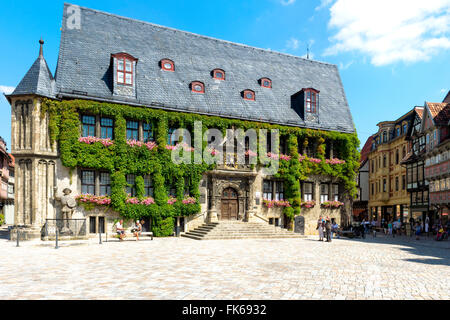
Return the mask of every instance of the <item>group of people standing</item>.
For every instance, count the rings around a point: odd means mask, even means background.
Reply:
[[[325,219],[324,217],[320,216],[317,223],[317,229],[319,233],[319,241],[324,241],[324,234],[326,237],[326,242],[331,242],[332,240],[333,233],[338,233],[338,229],[339,227],[333,218],[332,221],[328,215]]]

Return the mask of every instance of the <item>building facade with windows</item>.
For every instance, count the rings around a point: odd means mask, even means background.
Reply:
[[[445,225],[448,220],[450,201],[450,110],[449,93],[442,103],[437,103],[425,102],[424,109],[423,121],[421,125],[421,135],[424,137],[425,153],[423,157],[425,163],[424,168],[424,176],[429,184],[429,202],[431,213],[431,217],[434,221],[441,220]]]
[[[410,123],[406,138],[409,144],[408,149],[409,151],[407,155],[402,161],[402,165],[406,168],[407,188],[410,198],[410,219],[425,221],[426,216],[430,217],[430,222],[433,223],[434,217],[429,205],[429,185],[424,173],[424,167],[425,161],[424,156],[426,151],[425,148],[425,137],[421,132],[421,126],[423,117],[424,109],[423,107],[415,107],[413,116]]]
[[[6,143],[3,138],[0,137],[0,213],[3,214],[5,224],[10,225],[14,224],[14,157],[9,153],[7,151]]]
[[[369,220],[369,216],[368,205],[370,189],[369,184],[369,161],[368,156],[372,149],[373,141],[373,136],[370,136],[367,140],[362,149],[361,148],[360,166],[359,168],[356,182],[357,182],[358,193],[353,203],[353,219],[357,221],[362,221],[364,218],[367,222]]]
[[[16,159],[16,224],[27,226],[29,238],[40,236],[47,219],[61,218],[61,204],[58,200],[66,187],[79,199],[85,195],[95,196],[96,205],[90,209],[80,204],[75,209],[71,218],[86,219],[86,228],[91,233],[112,231],[113,221],[120,216],[119,211],[131,215],[130,204],[145,204],[152,208],[155,219],[146,219],[146,228],[151,229],[174,223],[187,231],[209,221],[233,220],[256,221],[287,227],[295,221],[295,231],[306,234],[315,234],[318,216],[330,216],[342,224],[348,223],[351,215],[351,192],[357,143],[354,126],[337,67],[330,64],[238,44],[159,26],[65,3],[58,65],[54,76],[44,60],[42,40],[38,58],[8,99],[12,109],[12,152]],[[237,163],[235,154],[228,155],[224,163],[200,172],[192,166],[173,167],[167,152],[186,144],[184,151],[191,152],[196,139],[184,132],[181,140],[176,133],[179,127],[193,129],[196,120],[202,120],[202,129],[218,127],[223,133],[227,129],[250,128],[279,129],[281,139],[273,143],[271,139],[258,138],[268,153],[263,155],[280,160],[280,171],[276,174],[265,174],[261,164]],[[190,203],[199,204],[198,211],[185,214]],[[254,156],[245,139],[246,160]],[[287,217],[289,207],[297,213],[295,219]],[[297,168],[292,176],[288,175],[292,168]]]
[[[371,150],[368,156],[369,168],[369,199],[368,203],[370,220],[377,220],[379,223],[383,218],[387,221],[400,219],[404,222],[409,214],[409,199],[406,186],[406,169],[401,165],[401,160],[406,157],[408,151],[408,143],[406,137],[411,120],[413,116],[413,109],[401,117],[394,121],[385,121],[378,124],[379,129],[377,133],[372,136],[373,140]]]

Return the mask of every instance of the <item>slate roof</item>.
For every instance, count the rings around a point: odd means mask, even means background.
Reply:
[[[118,16],[65,3],[64,8],[59,57],[55,75],[56,85],[56,97],[89,99],[199,113],[226,117],[345,132],[354,132],[354,125],[337,66],[330,64],[225,41]],[[113,96],[111,54],[125,52],[138,59],[135,72],[136,95],[132,97]],[[291,96],[303,89],[311,87],[320,90],[319,121],[306,121],[291,108]],[[175,72],[162,71],[158,62],[165,57],[175,62]],[[191,93],[189,85],[193,80],[205,83],[205,94]],[[240,95],[245,88],[255,91],[256,101],[245,101]],[[211,78],[211,71],[217,68],[225,70],[225,82]],[[261,88],[257,80],[264,77],[271,78],[273,89]],[[74,10],[79,10],[79,28],[73,26]]]
[[[42,49],[43,41],[42,41],[40,50],[38,58],[35,61],[21,81],[10,96],[22,95],[27,94],[34,94],[43,96],[51,98],[55,98],[55,82],[46,62],[44,58]]]

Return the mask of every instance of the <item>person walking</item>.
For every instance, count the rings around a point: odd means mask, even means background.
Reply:
[[[319,241],[323,241],[323,232],[324,228],[323,230],[324,225],[323,220],[321,215],[318,220],[317,226],[316,230],[317,229],[319,233]]]
[[[424,230],[427,235],[428,238],[429,234],[429,223],[430,221],[428,215],[425,219],[425,227],[424,229],[426,230]]]
[[[393,226],[391,221],[389,221],[388,226],[388,235],[392,235],[393,233],[392,232]]]
[[[330,242],[332,241],[331,238],[331,222],[329,217],[327,216],[325,224],[326,236],[327,240],[325,241]]]
[[[411,238],[414,232],[415,227],[414,227],[415,225],[414,218],[411,217],[409,221],[410,227],[410,236]]]
[[[420,240],[419,235],[420,237],[421,230],[421,226],[418,220],[416,223],[415,229],[416,239],[416,240]]]

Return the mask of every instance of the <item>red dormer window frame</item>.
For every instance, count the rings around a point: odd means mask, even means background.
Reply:
[[[267,78],[262,78],[261,77],[260,82],[261,87],[268,88],[272,88],[272,83],[271,79]],[[266,81],[270,82],[269,83],[269,85],[267,86],[263,83]]]
[[[224,81],[225,79],[225,71],[221,69],[215,69],[211,72],[213,73],[213,78],[219,80]],[[222,78],[216,76],[218,72],[222,74]]]
[[[160,62],[161,69],[165,71],[169,71],[174,72],[175,70],[175,66],[173,61],[169,59],[162,59]],[[167,64],[167,63],[171,65],[171,68],[166,68],[165,64]]]
[[[253,90],[247,89],[243,91],[242,90],[243,98],[244,100],[253,101],[255,101],[255,92]],[[248,98],[247,96],[250,92],[252,96],[252,98]]]
[[[117,83],[122,85],[133,86],[134,80],[134,69],[135,69],[133,64],[139,60],[129,54],[122,52],[120,53],[112,54],[112,57],[116,59],[116,75]],[[130,82],[127,82],[127,75],[129,75]],[[118,79],[120,79],[119,75],[122,75],[122,81]],[[130,67],[128,70],[127,66],[128,62]]]
[[[195,93],[203,93],[201,94],[205,93],[205,88],[203,83],[199,81],[195,81],[191,82],[191,91]],[[201,91],[198,91],[194,89],[196,85],[200,85],[201,87]]]
[[[317,113],[317,108],[319,101],[319,95],[320,91],[313,88],[303,88],[305,100],[304,99],[305,105],[305,112],[312,113]]]

